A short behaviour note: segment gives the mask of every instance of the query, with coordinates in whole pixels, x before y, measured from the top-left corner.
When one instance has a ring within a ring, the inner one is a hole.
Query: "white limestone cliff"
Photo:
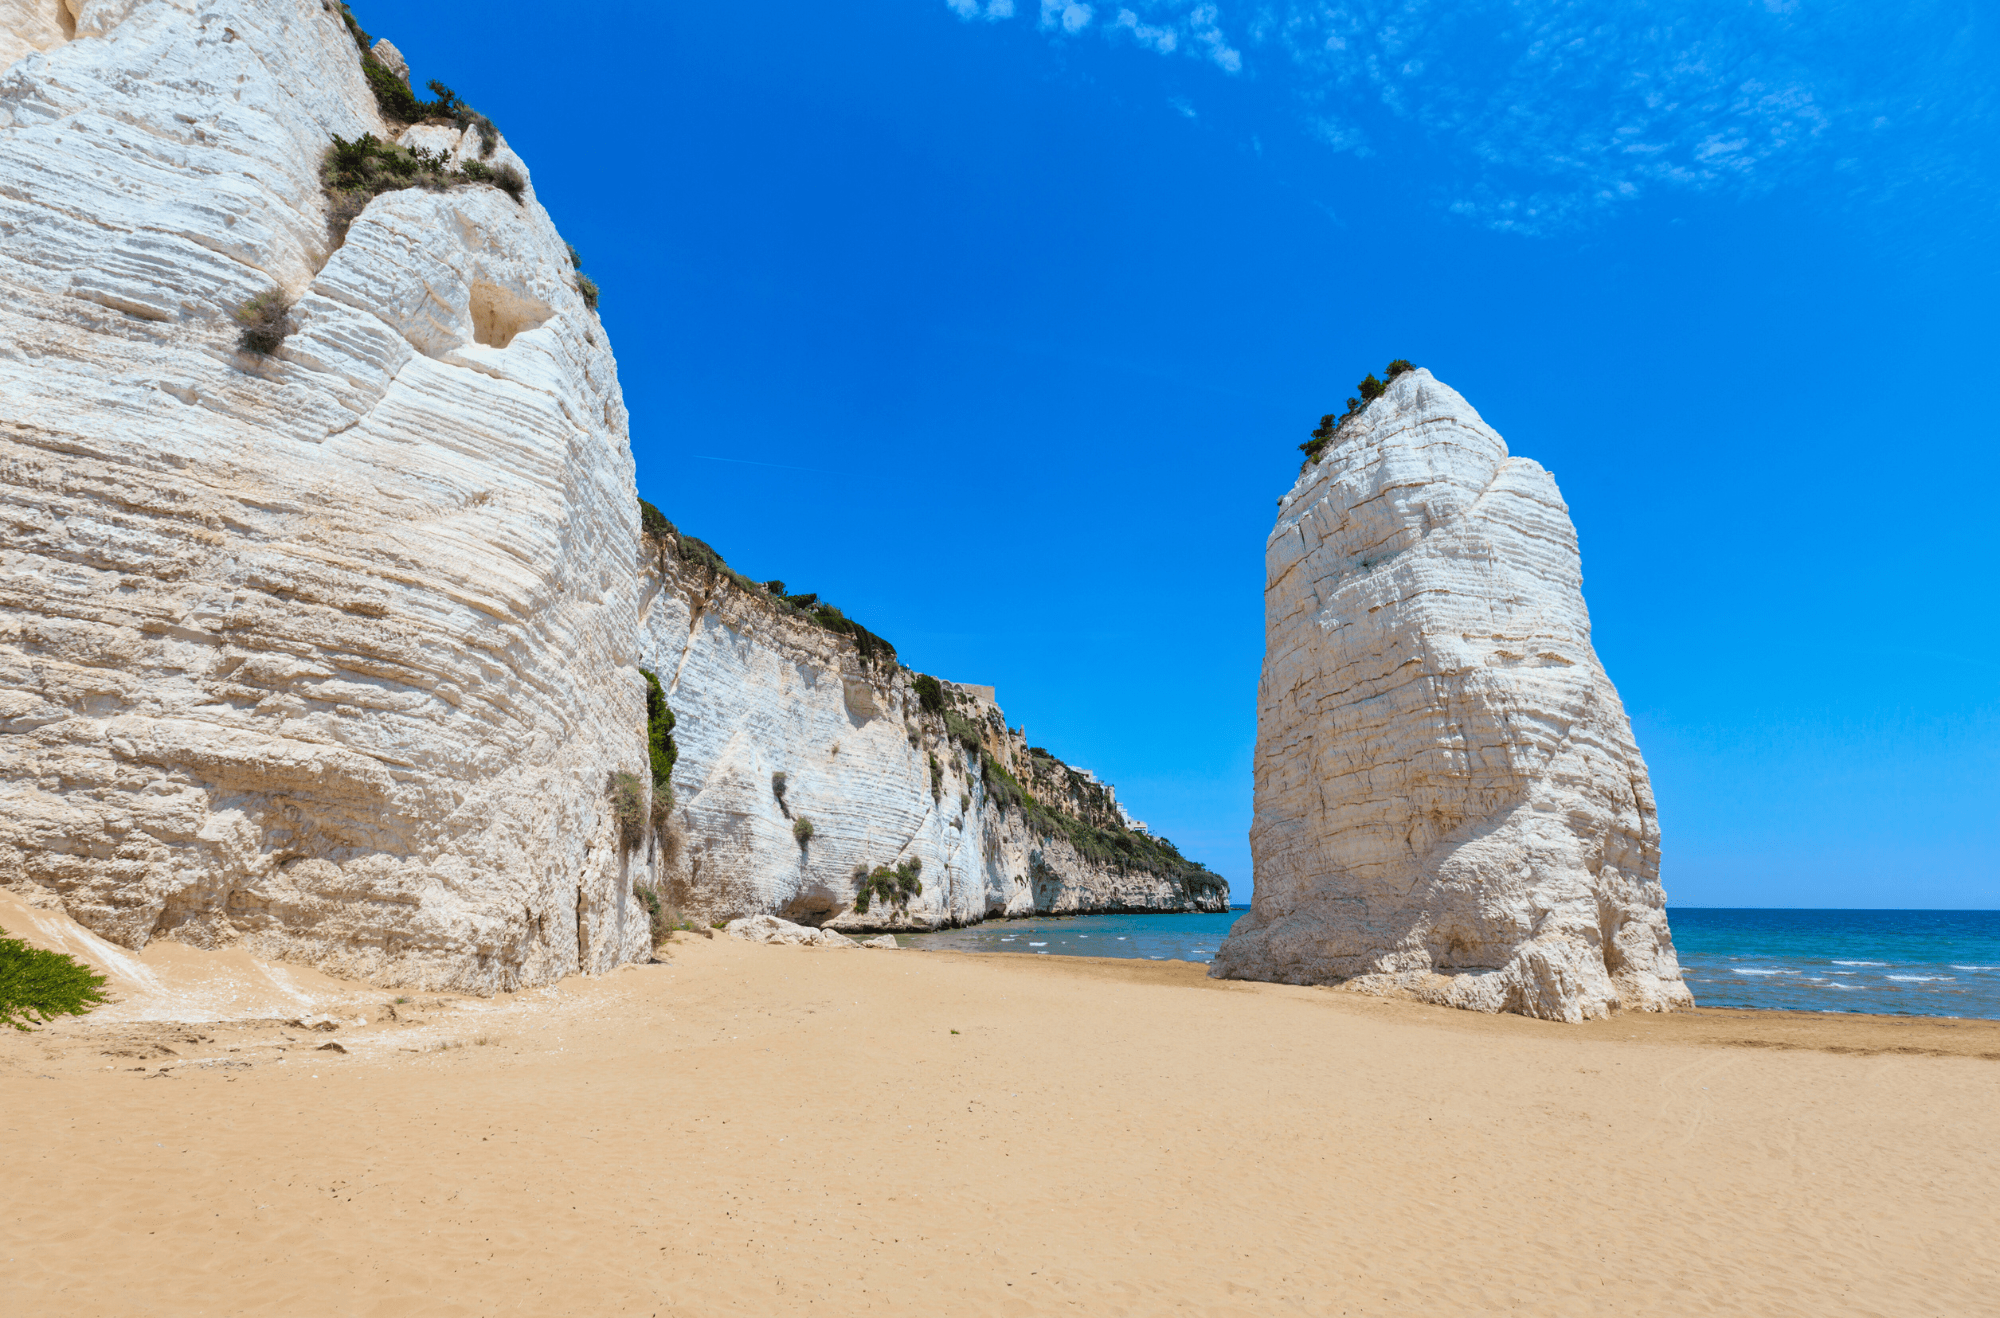
[[[486,991],[610,968],[651,946],[605,790],[613,770],[644,771],[644,684],[637,671],[638,531],[625,417],[609,344],[576,289],[565,247],[529,186],[520,203],[489,185],[376,197],[335,249],[317,169],[332,135],[387,134],[337,6],[304,0],[17,0],[0,9],[0,689],[0,884],[59,903],[93,932],[130,948],[156,937],[245,948],[387,983]],[[269,360],[240,354],[232,311],[274,285],[296,301],[297,330]],[[458,155],[459,130],[431,124],[404,137]],[[527,169],[502,143],[488,163]]]
[[[766,914],[835,931],[924,930],[1029,914],[1227,909],[1227,885],[1162,842],[1133,833],[1111,790],[1088,774],[1031,749],[1022,730],[1008,727],[990,688],[943,683],[940,694],[957,732],[939,711],[925,712],[911,673],[883,654],[865,660],[853,640],[817,625],[800,612],[674,552],[668,536],[650,562],[639,646],[677,718],[676,808],[659,857],[663,888],[680,911],[703,922]],[[871,900],[867,912],[856,910],[857,874],[918,861],[922,892],[904,901]],[[1046,809],[1034,813],[1012,798],[1018,790]],[[793,831],[803,817],[813,830],[802,844]],[[773,791],[773,776],[785,774],[784,797]]]
[[[339,6],[312,0],[4,0],[0,9],[0,801],[0,885],[129,949],[159,937],[303,962],[383,984],[495,992],[647,956],[652,888],[693,918],[782,915],[828,930],[918,929],[1033,911],[1222,908],[1221,881],[1131,829],[1108,788],[1027,746],[982,688],[943,688],[959,733],[915,699],[908,671],[640,535],[626,418],[610,348],[520,158],[440,120],[404,127],[383,121]],[[485,184],[383,192],[339,236],[319,175],[328,144],[366,133],[528,179],[520,200]],[[658,669],[680,719],[679,808],[635,846],[614,814],[613,775],[647,776],[644,667]],[[297,327],[267,358],[240,351],[237,310],[275,288]],[[920,888],[857,910],[857,870],[920,864]],[[373,56],[399,78],[408,64],[383,40]]]
[[[1260,687],[1255,792],[1253,905],[1218,951],[1211,975],[1399,993],[1458,1007],[1576,1021],[1618,1009],[1663,1010],[1692,1005],[1673,950],[1659,877],[1660,835],[1647,773],[1621,702],[1592,649],[1575,531],[1552,477],[1535,462],[1515,456],[1458,393],[1416,369],[1348,422],[1283,500],[1267,548],[1267,650]]]

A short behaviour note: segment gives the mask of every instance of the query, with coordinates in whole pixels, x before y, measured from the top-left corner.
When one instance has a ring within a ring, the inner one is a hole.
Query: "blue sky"
[[[887,0],[865,5],[597,5],[582,23],[536,5],[357,5],[360,20],[499,122],[598,283],[631,413],[641,492],[747,574],[818,592],[894,642],[913,668],[987,684],[1033,741],[1114,781],[1134,812],[1250,893],[1248,848],[1264,539],[1309,429],[1367,371],[1406,356],[1460,389],[1511,444],[1555,472],[1578,524],[1597,647],[1631,714],[1660,799],[1669,900],[1684,905],[2000,907],[2000,612],[1995,395],[2000,24],[1991,5],[1754,3],[1048,3],[1036,0]]]

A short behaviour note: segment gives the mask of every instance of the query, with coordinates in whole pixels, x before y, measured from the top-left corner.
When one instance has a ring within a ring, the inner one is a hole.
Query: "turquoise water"
[[[1219,914],[1104,915],[991,920],[976,926],[930,934],[898,936],[902,945],[946,950],[1187,960],[1207,963],[1243,910]]]
[[[1669,916],[1682,966],[1698,1003],[1707,1006],[2000,1018],[2000,911],[1762,910],[1670,907]],[[1223,914],[1123,915],[1035,918],[989,922],[968,928],[899,938],[907,946],[969,951],[1210,961],[1242,909]]]
[[[1685,979],[1701,1006],[2000,1018],[2000,911],[1842,910],[1776,910],[1669,907],[1669,918]]]

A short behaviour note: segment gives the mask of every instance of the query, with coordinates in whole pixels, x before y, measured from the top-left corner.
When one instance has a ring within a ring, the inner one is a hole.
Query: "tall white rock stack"
[[[1267,651],[1260,688],[1255,790],[1253,906],[1219,950],[1212,975],[1400,993],[1459,1007],[1575,1022],[1617,1009],[1664,1010],[1692,1005],[1671,941],[1659,879],[1660,839],[1649,779],[1621,702],[1592,649],[1575,532],[1552,476],[1532,460],[1517,458],[1457,393],[1420,369],[1400,376],[1306,469],[1284,501],[1267,546]]]
[[[337,5],[302,0],[23,0],[0,7],[0,709],[0,880],[132,948],[160,935],[297,959],[384,982],[490,991],[644,956],[650,940],[605,791],[613,770],[644,771],[644,688],[636,663],[639,534],[623,408],[608,342],[578,293],[563,243],[529,187],[520,203],[490,185],[389,192],[372,201],[336,250],[317,171],[332,134],[386,133]],[[269,360],[239,354],[233,310],[274,285],[297,302],[298,329]],[[459,157],[477,146],[451,127],[415,126],[402,139]],[[503,144],[488,163],[526,168]]]

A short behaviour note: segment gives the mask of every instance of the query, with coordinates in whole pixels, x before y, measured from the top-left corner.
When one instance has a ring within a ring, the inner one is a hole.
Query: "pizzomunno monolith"
[[[1659,877],[1660,835],[1649,779],[1623,707],[1592,646],[1575,531],[1552,476],[1534,461],[1515,456],[1460,395],[1421,369],[1399,375],[1304,471],[1283,501],[1267,547],[1266,632],[1255,763],[1254,904],[1219,950],[1211,975],[1404,994],[1447,1005],[1575,1022],[1619,1009],[1663,1011],[1692,1005],[1671,940]]]

